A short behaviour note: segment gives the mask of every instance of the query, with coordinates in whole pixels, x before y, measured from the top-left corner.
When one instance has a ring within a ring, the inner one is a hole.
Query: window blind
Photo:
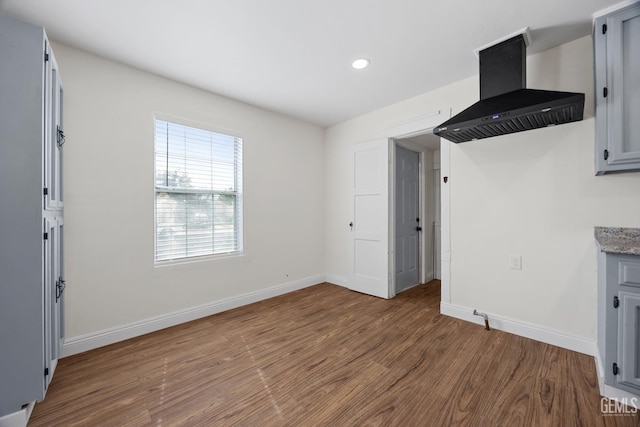
[[[161,261],[218,254],[241,252],[242,188],[242,138],[155,119],[155,260]]]

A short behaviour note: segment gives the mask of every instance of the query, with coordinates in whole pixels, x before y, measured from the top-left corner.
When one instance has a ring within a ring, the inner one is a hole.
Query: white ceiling
[[[163,76],[232,98],[302,119],[323,126],[328,126],[477,74],[478,66],[472,50],[527,26],[531,29],[532,41],[527,53],[534,53],[591,33],[592,13],[620,2],[616,0],[392,0],[41,0],[0,0],[0,11],[44,27],[51,39]],[[351,61],[361,55],[371,59],[370,68],[357,71],[350,67]]]

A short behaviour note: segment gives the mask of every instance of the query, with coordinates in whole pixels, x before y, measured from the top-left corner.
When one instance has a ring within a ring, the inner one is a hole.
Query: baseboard
[[[433,280],[435,280],[435,274],[433,270],[429,270],[425,275],[424,283],[427,283]]]
[[[549,344],[592,356],[597,354],[596,342],[582,338],[543,328],[539,326],[494,315],[488,312],[490,327],[496,329]],[[473,309],[449,303],[441,302],[441,313],[448,316],[457,318],[477,324],[484,325],[484,321],[481,317],[473,315]]]
[[[605,380],[604,361],[602,357],[600,356],[600,352],[598,348],[596,348],[596,353],[594,357],[595,359],[596,370],[599,388],[601,397],[605,395]]]
[[[121,326],[67,339],[62,346],[60,357],[65,357],[80,353],[142,335],[201,318],[291,292],[321,283],[326,280],[325,274],[311,277],[278,285],[261,290],[212,302],[204,305],[193,307]]]
[[[348,287],[348,281],[347,277],[330,274],[325,275],[325,280],[330,283],[344,287]]]
[[[35,401],[28,404],[28,406],[21,410],[14,413],[10,414],[0,417],[0,427],[26,427],[29,419],[34,407],[36,402]]]

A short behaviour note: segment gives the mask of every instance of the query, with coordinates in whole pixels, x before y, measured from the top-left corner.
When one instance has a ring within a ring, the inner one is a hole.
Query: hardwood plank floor
[[[323,284],[60,360],[45,401],[36,405],[29,426],[190,426],[231,425],[264,426],[367,425],[376,426],[435,426],[458,425],[491,426],[639,426],[639,416],[602,416],[593,358],[556,347],[439,315],[440,287],[438,280],[405,291],[392,300],[378,299],[329,284]]]

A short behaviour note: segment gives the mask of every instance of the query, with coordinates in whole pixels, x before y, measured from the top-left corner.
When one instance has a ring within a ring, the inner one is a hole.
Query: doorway
[[[395,153],[392,192],[391,198],[393,219],[391,230],[395,235],[391,242],[394,255],[394,293],[397,294],[418,284],[427,282],[435,278],[440,279],[441,261],[440,193],[440,139],[429,132],[408,137],[394,139]]]

